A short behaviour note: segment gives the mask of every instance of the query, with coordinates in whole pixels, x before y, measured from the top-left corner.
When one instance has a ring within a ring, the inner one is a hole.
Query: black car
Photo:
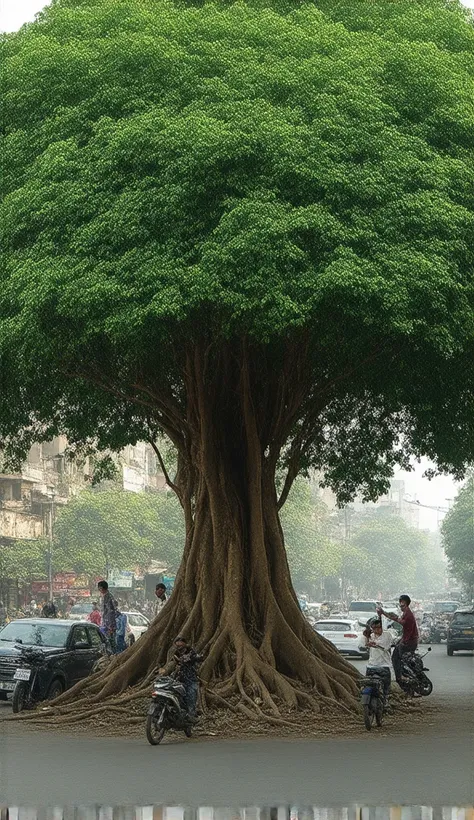
[[[454,651],[465,650],[474,650],[474,610],[468,609],[466,610],[459,610],[455,612],[447,633],[447,652],[448,656],[452,656]]]
[[[43,619],[24,619],[12,621],[0,631],[0,700],[6,700],[9,694],[13,694],[19,678],[18,670],[28,666],[28,654],[33,654],[35,650],[42,658],[35,680],[35,700],[52,699],[91,673],[94,663],[107,653],[107,643],[99,628],[91,623],[75,623],[67,620]]]

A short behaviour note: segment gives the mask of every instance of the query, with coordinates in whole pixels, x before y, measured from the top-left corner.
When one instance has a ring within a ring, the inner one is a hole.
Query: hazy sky
[[[416,494],[421,503],[436,506],[444,507],[448,506],[447,498],[452,498],[456,493],[456,487],[450,478],[440,477],[430,482],[422,477],[424,471],[429,465],[429,461],[424,461],[422,465],[418,465],[413,473],[405,474],[398,473],[397,478],[405,478],[407,493]],[[15,31],[24,23],[34,19],[34,15],[46,5],[42,0],[0,0],[0,30],[7,31]],[[432,529],[436,529],[437,512],[421,509],[420,526]],[[474,8],[474,0],[464,0],[464,5]]]
[[[46,5],[42,0],[0,0],[0,30],[7,31],[15,31],[24,23],[34,19],[34,15]],[[474,8],[474,0],[462,0],[464,4],[469,7]]]

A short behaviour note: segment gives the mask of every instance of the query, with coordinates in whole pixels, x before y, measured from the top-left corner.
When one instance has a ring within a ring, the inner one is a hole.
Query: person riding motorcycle
[[[393,638],[389,630],[383,630],[382,621],[374,618],[369,621],[364,632],[366,644],[369,648],[369,658],[366,670],[367,676],[376,675],[382,679],[383,683],[385,707],[387,706],[391,685],[391,647],[393,642]]]
[[[180,636],[175,639],[175,649],[174,660],[176,664],[175,678],[182,683],[185,689],[186,708],[191,719],[194,720],[196,715],[196,710],[199,688],[197,669],[198,664],[203,660],[203,656],[198,653],[193,647],[189,645],[184,637]]]
[[[401,639],[394,648],[392,655],[392,662],[397,682],[403,689],[402,668],[402,657],[404,653],[417,651],[419,636],[416,620],[413,613],[410,608],[411,598],[407,595],[400,595],[399,602],[402,613],[401,617],[394,613],[387,613],[381,608],[377,609],[377,614],[380,616],[384,615],[388,619],[401,624],[403,629],[403,633]]]

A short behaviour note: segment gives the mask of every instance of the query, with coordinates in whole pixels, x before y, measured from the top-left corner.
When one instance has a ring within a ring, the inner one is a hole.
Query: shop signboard
[[[134,573],[130,571],[126,571],[115,569],[113,569],[108,571],[108,582],[110,587],[116,589],[132,589],[133,585]]]

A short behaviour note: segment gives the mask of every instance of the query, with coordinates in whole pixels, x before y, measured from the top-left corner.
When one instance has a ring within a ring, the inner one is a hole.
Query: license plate
[[[474,634],[474,630],[463,630],[463,633],[461,634],[468,635],[472,635]]]
[[[29,681],[30,679],[31,673],[31,669],[20,668],[15,671],[14,676],[13,675],[14,680]]]
[[[0,690],[5,691],[13,691],[16,685],[12,682],[8,682],[0,681]]]

